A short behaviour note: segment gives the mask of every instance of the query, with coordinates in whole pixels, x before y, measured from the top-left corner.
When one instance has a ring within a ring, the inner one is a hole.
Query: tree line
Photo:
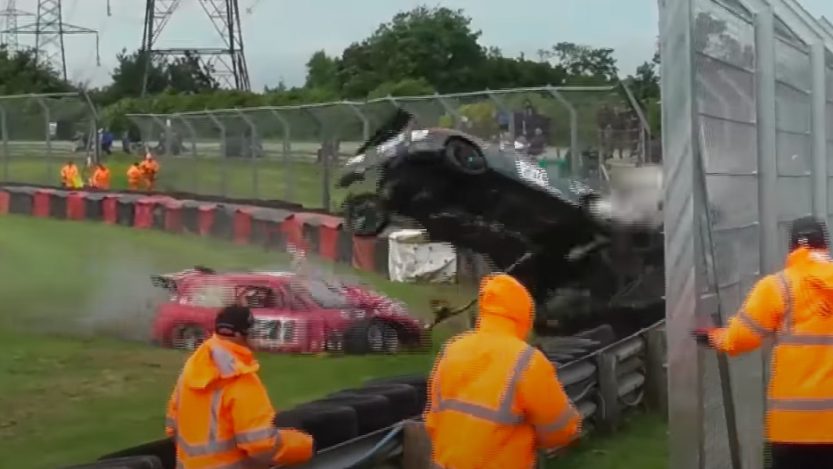
[[[213,75],[213,70],[192,53],[178,58],[154,57],[150,63],[145,96],[140,98],[146,57],[141,51],[119,52],[109,85],[91,90],[82,84],[65,82],[56,71],[36,62],[34,53],[29,50],[10,51],[0,46],[0,94],[44,93],[85,89],[96,105],[103,109],[104,123],[117,130],[129,125],[123,115],[130,113],[164,113],[253,106],[279,106],[342,100],[361,100],[389,96],[407,96],[520,87],[613,84],[621,75],[611,48],[596,48],[569,42],[562,42],[538,51],[535,58],[505,56],[499,48],[480,44],[481,32],[473,28],[471,20],[463,11],[440,7],[431,8],[423,6],[395,15],[391,20],[379,25],[371,35],[346,47],[340,55],[331,56],[322,51],[314,52],[306,64],[307,73],[304,86],[288,87],[281,83],[258,92],[242,92],[222,89]],[[659,99],[659,55],[655,55],[627,76],[636,95],[648,109]]]

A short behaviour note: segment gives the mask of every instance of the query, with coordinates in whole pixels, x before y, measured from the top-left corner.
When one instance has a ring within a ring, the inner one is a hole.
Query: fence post
[[[668,396],[667,369],[665,338],[665,333],[664,326],[651,329],[645,333],[646,349],[646,395],[647,401],[651,408],[660,411],[664,417],[667,415]]]
[[[56,179],[52,173],[52,148],[50,127],[51,119],[51,114],[48,106],[41,97],[34,96],[34,98],[38,103],[44,113],[45,133],[45,141],[47,149],[45,167],[46,179],[47,183]]]
[[[647,161],[652,161],[651,149],[650,148],[651,134],[650,125],[639,102],[635,97],[627,82],[620,80],[619,83],[628,101],[635,112],[640,122],[641,129],[639,138],[642,146],[640,154],[640,163],[644,163]]]
[[[356,103],[348,101],[343,101],[343,104],[347,105],[360,120],[362,124],[363,141],[367,141],[370,136],[370,130],[369,121],[367,117]]]
[[[96,164],[100,162],[101,142],[98,134],[98,130],[100,127],[100,119],[96,108],[89,95],[86,91],[82,91],[81,93],[92,114],[92,125],[94,128],[94,148],[93,152],[94,160]]]
[[[259,184],[257,158],[260,157],[256,147],[255,142],[259,140],[259,136],[254,122],[239,108],[235,108],[234,110],[249,127],[251,132],[251,136],[249,141],[249,145],[252,173],[253,194],[255,199],[259,198]]]
[[[510,108],[506,105],[505,101],[493,92],[487,89],[487,94],[489,97],[495,104],[497,108],[508,116],[508,132],[512,141],[511,143],[514,147],[515,133],[515,123],[514,114]]]
[[[602,352],[596,356],[599,390],[601,412],[599,413],[600,417],[597,421],[597,427],[603,432],[609,433],[615,431],[620,415],[621,410],[619,404],[617,372],[617,358],[615,354],[608,352]]]
[[[330,186],[329,182],[330,178],[329,169],[330,159],[329,155],[331,142],[323,121],[316,113],[312,111],[312,107],[308,106],[303,106],[299,108],[309,114],[317,124],[321,141],[321,147],[319,150],[321,153],[322,175],[321,184],[322,182],[322,208],[329,213],[330,210]]]
[[[227,192],[228,186],[227,180],[228,172],[226,166],[227,166],[226,137],[226,128],[218,118],[210,111],[205,111],[206,116],[217,126],[220,132],[220,162],[218,162],[218,168],[220,176],[220,191],[222,196],[226,197],[228,196]]]
[[[583,164],[579,153],[578,116],[575,107],[559,92],[558,88],[552,87],[548,87],[547,89],[551,95],[563,105],[568,111],[570,115],[570,159],[571,173],[576,176],[582,168]]]
[[[197,134],[192,124],[186,117],[181,114],[172,114],[171,118],[180,120],[188,131],[191,137],[191,148],[192,156],[198,167],[199,159],[198,148],[196,142],[197,138]],[[193,178],[192,185],[192,193],[199,193],[199,175],[200,171],[196,170],[191,172],[192,178]]]
[[[291,148],[291,127],[287,119],[280,113],[278,108],[270,107],[269,109],[272,114],[281,125],[283,130],[282,157],[284,164],[285,196],[287,201],[292,201],[293,193],[294,180],[292,172],[292,165],[290,160]]]
[[[2,138],[3,160],[3,181],[9,181],[9,166],[10,162],[9,153],[8,138],[7,115],[5,107],[0,104],[0,137]]]
[[[439,101],[445,111],[450,114],[454,122],[454,128],[458,130],[462,130],[461,128],[464,121],[464,117],[457,109],[452,106],[446,101],[445,97],[439,94],[440,93],[435,93],[434,98]]]

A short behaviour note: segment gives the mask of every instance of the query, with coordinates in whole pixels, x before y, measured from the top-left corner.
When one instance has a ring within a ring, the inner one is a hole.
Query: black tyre
[[[445,161],[455,170],[467,175],[477,175],[484,174],[488,168],[486,161],[480,149],[473,144],[461,138],[450,138],[446,143],[444,150]]]
[[[344,351],[349,354],[358,354],[377,353],[394,354],[400,351],[401,337],[395,327],[384,321],[375,320],[357,322],[348,328],[344,335]]]
[[[201,326],[193,324],[184,324],[177,327],[172,335],[172,344],[173,348],[181,350],[192,351],[199,347],[206,339],[208,335],[204,328]]]
[[[382,232],[387,226],[390,220],[390,214],[381,197],[372,193],[365,193],[349,197],[345,200],[343,205],[344,221],[345,228],[350,232],[357,236],[375,236]]]
[[[423,408],[420,404],[420,400],[417,392],[415,388],[406,384],[391,383],[387,384],[377,384],[359,388],[344,390],[330,395],[327,397],[336,397],[346,395],[377,395],[385,397],[390,404],[392,416],[396,421],[399,421],[419,416],[422,412]]]
[[[365,387],[370,387],[378,385],[399,384],[403,384],[411,386],[417,392],[418,406],[420,411],[424,410],[427,402],[428,378],[426,375],[402,375],[398,376],[372,379],[365,382]]]
[[[311,435],[314,440],[316,450],[321,450],[355,438],[359,435],[358,421],[356,412],[352,407],[335,403],[321,404],[313,402],[277,413],[273,423],[279,428],[293,428],[301,430]]]
[[[358,429],[359,435],[364,435],[380,429],[388,427],[397,422],[392,413],[391,405],[387,398],[379,395],[371,395],[345,395],[329,397],[310,403],[317,405],[334,405],[351,407],[355,411],[358,425]]]
[[[166,469],[173,468],[176,464],[176,448],[172,438],[165,438],[137,446],[125,449],[99,457],[99,461],[150,456],[158,458],[161,463],[161,467]]]
[[[62,469],[166,469],[160,460],[155,456],[136,456],[132,457],[117,458],[97,461],[95,463],[71,466],[66,467]]]

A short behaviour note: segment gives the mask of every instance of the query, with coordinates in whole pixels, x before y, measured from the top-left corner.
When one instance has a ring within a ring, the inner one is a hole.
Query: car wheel
[[[325,352],[342,352],[344,348],[344,340],[341,333],[336,332],[330,332],[327,336],[325,343]]]
[[[445,158],[449,165],[458,171],[468,175],[479,175],[485,173],[487,169],[486,161],[480,149],[473,144],[461,138],[451,138],[446,143],[444,150]]]
[[[173,340],[173,346],[175,349],[192,351],[199,347],[206,338],[205,330],[200,326],[190,324],[181,326],[175,332]]]
[[[369,325],[366,331],[366,339],[368,344],[368,348],[371,353],[383,353],[394,354],[398,352],[400,347],[400,340],[399,335],[395,328],[385,322],[377,321],[372,321]]]
[[[343,209],[345,225],[349,231],[358,236],[374,236],[380,233],[387,225],[389,221],[389,213],[382,198],[375,194],[369,193],[352,196],[345,201]]]

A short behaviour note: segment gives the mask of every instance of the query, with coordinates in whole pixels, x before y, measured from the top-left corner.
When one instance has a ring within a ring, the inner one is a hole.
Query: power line
[[[145,61],[142,94],[146,94],[151,62],[155,56],[182,56],[189,52],[196,55],[202,64],[213,70],[217,78],[228,87],[240,90],[250,90],[250,82],[245,58],[238,0],[197,0],[206,15],[211,21],[223,43],[223,48],[200,47],[187,49],[179,48],[166,49],[157,47],[161,34],[181,4],[181,0],[146,0],[145,17],[141,51]]]
[[[96,41],[96,62],[100,67],[99,38],[98,31],[64,22],[62,15],[62,0],[38,0],[38,8],[35,23],[19,27],[8,28],[3,31],[4,34],[21,35],[35,35],[35,50],[38,63],[45,64],[60,72],[63,79],[67,81],[66,52],[64,39],[66,35],[95,35]]]

